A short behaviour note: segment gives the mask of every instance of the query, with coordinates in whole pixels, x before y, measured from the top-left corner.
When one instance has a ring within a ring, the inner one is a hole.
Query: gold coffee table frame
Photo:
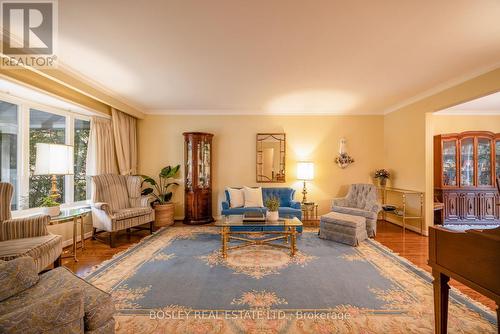
[[[221,253],[223,258],[227,258],[228,251],[235,249],[256,245],[268,245],[268,246],[290,250],[290,256],[295,256],[297,249],[296,243],[297,233],[297,227],[302,226],[302,222],[296,217],[283,219],[273,222],[268,221],[256,223],[243,222],[243,216],[237,215],[223,217],[223,220],[215,222],[215,226],[221,227]],[[231,231],[231,227],[252,227],[256,228],[269,227],[275,227],[283,227],[283,231]],[[265,234],[276,235],[276,236],[260,239],[250,239],[241,236],[243,235],[251,235],[254,234]],[[234,246],[229,246],[231,240],[241,241],[245,243]],[[277,240],[283,240],[283,244],[271,243]]]

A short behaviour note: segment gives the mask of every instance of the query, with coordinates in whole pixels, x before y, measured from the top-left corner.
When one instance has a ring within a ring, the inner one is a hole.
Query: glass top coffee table
[[[256,245],[265,245],[279,248],[290,249],[290,256],[294,256],[297,250],[296,246],[297,228],[303,225],[301,221],[296,217],[288,218],[281,218],[277,221],[253,222],[243,222],[243,215],[229,215],[216,222],[215,225],[221,228],[221,254],[225,259],[229,250]],[[275,236],[258,239],[253,239],[245,238],[244,235],[253,235],[251,234],[273,235]],[[234,246],[228,246],[232,240],[241,242]],[[283,244],[272,242],[278,240],[283,240]],[[262,227],[262,231],[253,231],[250,229],[258,229]],[[273,230],[263,230],[267,227],[273,227]],[[249,227],[249,231],[243,230],[242,227]],[[239,230],[231,230],[232,227],[237,227]]]

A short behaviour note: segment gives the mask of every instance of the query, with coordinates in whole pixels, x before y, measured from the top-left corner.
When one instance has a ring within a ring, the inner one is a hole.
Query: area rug
[[[263,333],[267,334],[290,333],[433,333],[433,297],[431,276],[373,240],[368,240],[356,248],[318,238],[316,233],[304,232],[298,239],[298,254],[292,259],[285,250],[261,246],[253,246],[230,251],[227,259],[222,259],[219,252],[220,238],[217,228],[212,226],[194,227],[174,227],[161,230],[96,268],[84,279],[113,295],[117,311],[115,318],[117,333]],[[493,312],[452,289],[450,300],[449,333],[496,333],[496,317]]]

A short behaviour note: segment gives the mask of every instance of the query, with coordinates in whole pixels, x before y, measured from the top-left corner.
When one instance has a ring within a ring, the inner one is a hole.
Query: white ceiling
[[[236,114],[382,114],[396,105],[443,84],[467,79],[500,65],[500,0],[444,0],[436,1],[406,0],[349,0],[212,0],[208,1],[190,0],[66,0],[59,2],[59,58],[62,63],[97,85],[147,112],[155,113]]]
[[[474,100],[451,107],[437,112],[434,114],[455,115],[500,115],[500,92],[492,94]]]

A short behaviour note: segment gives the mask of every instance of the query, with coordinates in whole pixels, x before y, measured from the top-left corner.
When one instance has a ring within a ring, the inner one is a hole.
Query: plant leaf
[[[178,186],[180,184],[176,182],[170,182],[172,183],[167,183],[169,184],[165,185],[164,189],[167,190],[170,186],[174,185]]]
[[[171,166],[167,166],[163,168],[162,169],[160,172],[159,176],[164,178],[168,178],[171,171]]]
[[[141,176],[143,179],[142,183],[148,183],[154,186],[155,185],[157,184],[155,180],[152,178],[148,176],[142,175]]]
[[[172,199],[173,192],[172,194],[172,192],[168,192],[164,194],[164,202],[167,203]]]
[[[152,193],[153,193],[154,190],[151,188],[146,188],[142,190],[141,195],[144,196],[148,195]]]

